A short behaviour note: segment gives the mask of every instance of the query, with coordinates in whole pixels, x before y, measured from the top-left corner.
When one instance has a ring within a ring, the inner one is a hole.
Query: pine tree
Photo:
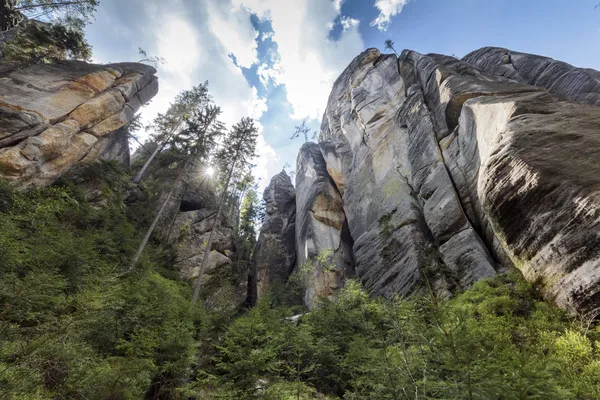
[[[223,123],[218,120],[221,110],[218,106],[212,104],[207,88],[208,83],[195,87],[190,91],[183,92],[178,98],[178,102],[171,107],[167,114],[158,116],[155,122],[164,131],[170,128],[172,132],[180,126],[185,121],[186,127],[182,132],[176,135],[169,133],[161,146],[158,146],[136,177],[135,183],[140,180],[154,158],[160,150],[170,143],[171,147],[178,150],[183,159],[183,165],[179,174],[165,198],[146,233],[133,259],[129,272],[133,271],[149,240],[177,189],[185,181],[185,177],[198,162],[206,159],[211,148],[215,145],[216,141],[223,133]]]
[[[134,184],[140,182],[151,164],[157,156],[169,143],[178,144],[177,140],[179,135],[183,135],[179,144],[184,144],[184,149],[191,151],[191,148],[186,148],[196,139],[194,146],[200,146],[198,138],[204,141],[211,128],[222,130],[222,124],[217,128],[218,123],[216,119],[221,111],[212,102],[212,98],[208,91],[208,82],[203,83],[179,94],[166,113],[157,115],[150,127],[156,132],[151,136],[159,144],[133,180]],[[186,132],[184,128],[186,123],[190,123]]]
[[[98,0],[20,0],[17,4],[14,10],[22,13],[30,19],[48,19],[52,20],[58,18],[54,16],[62,16],[73,21],[80,21],[80,23],[86,23],[91,20],[99,4]]]
[[[215,231],[218,227],[221,212],[223,208],[231,180],[232,175],[236,167],[247,165],[255,155],[258,130],[251,118],[242,118],[230,131],[224,141],[225,145],[216,157],[223,171],[227,170],[228,174],[220,199],[208,240],[204,250],[204,255],[199,274],[195,282],[192,302],[195,303],[199,300],[200,287],[207,263],[210,252]]]
[[[391,50],[397,55],[395,56],[399,56],[399,55],[395,49],[394,46],[394,42],[390,39],[388,39],[384,41],[385,46],[385,50]]]

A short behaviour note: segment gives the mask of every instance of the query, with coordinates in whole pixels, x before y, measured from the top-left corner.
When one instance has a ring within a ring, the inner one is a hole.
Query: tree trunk
[[[182,170],[161,206],[154,219],[151,225],[148,229],[145,236],[142,241],[134,257],[131,265],[128,272],[132,272],[135,268],[151,236],[162,216],[176,189],[178,188],[179,184],[186,173],[187,169],[188,162],[186,162],[183,166]]]
[[[143,177],[153,160],[164,147],[168,141],[172,138],[175,132],[181,125],[183,120],[182,117],[169,133],[163,142],[160,144],[157,143],[157,147],[154,151],[150,157],[146,162],[143,167],[136,176],[133,180],[134,183],[139,183]]]
[[[212,245],[214,233],[220,221],[220,216],[222,208],[233,172],[234,171],[235,161],[234,161],[229,172],[227,180],[222,194],[220,200],[218,208],[215,216],[215,220],[213,224],[205,250],[199,274],[195,281],[194,286],[194,290],[192,299],[192,303],[195,304],[197,303],[199,299],[201,282],[205,271]],[[234,159],[237,158],[237,153],[236,156]]]
[[[159,152],[161,151],[164,146],[166,142],[166,139],[165,142],[159,145],[157,143],[157,147],[148,159],[141,170],[138,173],[133,180],[134,183],[139,183],[150,165]]]

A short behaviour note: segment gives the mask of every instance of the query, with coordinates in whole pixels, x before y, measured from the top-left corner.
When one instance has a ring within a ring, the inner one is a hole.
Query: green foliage
[[[128,184],[129,178],[113,164],[97,164],[78,171],[75,176],[51,186],[26,193],[14,192],[7,183],[0,184],[0,200],[2,207],[0,214],[0,399],[22,399],[72,398],[77,399],[139,399],[148,394],[163,398],[178,398],[177,388],[184,385],[196,353],[199,311],[189,305],[190,289],[184,283],[168,279],[157,272],[166,268],[156,263],[161,260],[154,247],[150,253],[155,262],[144,261],[144,265],[137,274],[124,278],[117,277],[128,264],[139,240],[139,232],[127,217],[119,187]]]
[[[243,172],[249,163],[256,155],[256,146],[258,134],[258,130],[255,125],[254,120],[250,118],[242,118],[239,122],[232,127],[223,140],[227,145],[222,147],[217,155],[217,159],[222,171],[230,171],[236,168]]]
[[[271,292],[252,309],[234,319],[230,312],[208,312],[190,304],[191,290],[187,284],[168,277],[172,274],[169,258],[152,244],[134,275],[120,276],[129,264],[146,222],[124,205],[123,193],[133,190],[128,176],[114,164],[104,163],[83,168],[52,186],[21,194],[4,182],[0,183],[0,398],[13,399],[339,399],[353,400],[442,399],[600,399],[600,329],[586,321],[576,321],[543,301],[535,289],[514,272],[475,284],[471,289],[449,300],[424,295],[410,299],[374,299],[354,281],[349,281],[334,300],[327,300],[310,313],[298,306],[303,292],[302,279],[291,279],[284,285],[272,285]],[[307,269],[328,267],[331,253],[322,252]],[[241,226],[252,220],[250,206],[257,201],[250,195],[243,208]],[[210,278],[221,282],[225,278],[216,275]]]
[[[55,15],[62,16],[67,19],[77,21],[81,24],[88,22],[93,16],[99,3],[99,0],[73,0],[69,1],[61,0],[20,0],[15,10],[24,13],[28,18],[37,19],[56,20]]]
[[[250,189],[242,202],[240,217],[240,221],[239,234],[242,240],[246,253],[251,255],[256,243],[257,229],[259,213],[261,201],[255,189]]]
[[[231,325],[219,347],[209,384],[199,379],[196,383],[196,392],[209,396],[225,395],[234,398],[314,398],[327,395],[331,398],[360,399],[597,399],[600,391],[599,352],[595,330],[583,329],[580,325],[538,298],[537,294],[516,272],[474,285],[472,289],[449,301],[429,297],[387,301],[370,298],[355,281],[350,281],[335,301],[330,301],[296,321],[289,319],[292,311],[270,306],[267,299]]]
[[[92,50],[85,38],[83,27],[79,26],[70,26],[60,23],[47,24],[29,23],[17,30],[14,37],[2,46],[2,62],[21,66],[40,63],[47,63],[63,59],[73,59],[89,61],[92,55]]]

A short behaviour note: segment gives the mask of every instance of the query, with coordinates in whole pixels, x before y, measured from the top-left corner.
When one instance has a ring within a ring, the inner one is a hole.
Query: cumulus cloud
[[[211,30],[214,35],[222,44],[229,54],[234,56],[239,66],[248,68],[258,61],[257,56],[257,44],[256,40],[259,34],[254,28],[250,20],[250,14],[247,9],[239,7],[222,6],[227,2],[213,2],[209,2],[209,25]]]
[[[405,5],[408,3],[408,0],[376,0],[375,6],[379,11],[380,13],[376,19],[371,22],[371,26],[375,26],[382,32],[386,31],[390,23],[392,17],[400,13]]]
[[[274,31],[272,39],[277,45],[277,58],[274,64],[259,65],[259,75],[263,83],[272,82],[279,85],[285,85],[288,99],[293,109],[292,118],[298,120],[306,117],[317,119],[322,116],[333,82],[354,57],[363,50],[364,44],[358,31],[359,21],[348,18],[341,18],[343,29],[337,40],[329,39],[330,33],[335,21],[340,17],[342,1],[306,0],[287,1],[275,0],[232,0],[235,7],[246,8],[257,14],[261,18],[270,21]]]
[[[257,62],[257,43],[258,33],[251,24],[249,9],[234,7],[230,2],[218,0],[204,0],[193,2],[180,2],[177,8],[162,0],[103,0],[95,22],[87,28],[88,37],[94,48],[97,62],[108,62],[130,60],[137,60],[137,48],[142,47],[151,55],[157,55],[166,59],[166,64],[159,66],[160,91],[149,106],[142,109],[143,120],[148,122],[154,118],[158,112],[164,112],[178,93],[208,80],[210,91],[215,101],[223,110],[222,119],[229,127],[247,115],[259,119],[267,110],[267,100],[259,95],[257,89],[248,83],[239,67],[248,67]],[[258,142],[258,157],[254,174],[265,178],[278,171],[274,166],[278,161],[275,151],[264,139],[261,132]],[[125,26],[129,29],[112,29],[113,25]],[[236,58],[237,66],[233,61],[230,55]]]

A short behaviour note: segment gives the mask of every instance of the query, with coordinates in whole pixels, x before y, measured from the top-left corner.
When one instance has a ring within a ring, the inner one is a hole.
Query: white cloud
[[[260,40],[263,41],[267,40],[268,39],[272,38],[273,34],[273,32],[263,32],[260,37]]]
[[[249,116],[257,120],[261,118],[264,113],[268,110],[267,102],[266,98],[259,97],[256,87],[252,87],[252,96],[250,105],[249,110]]]
[[[281,161],[273,148],[266,142],[264,137],[261,132],[258,137],[257,142],[257,156],[254,162],[255,166],[253,170],[253,174],[258,182],[259,180],[261,190],[269,184],[271,177],[275,175],[281,167]],[[262,132],[262,125],[260,129]]]
[[[214,1],[209,4],[208,10],[209,14],[209,25],[211,30],[214,35],[221,43],[229,54],[233,54],[236,58],[238,65],[247,68],[258,61],[257,54],[257,44],[256,40],[259,34],[254,28],[250,20],[250,13],[244,8],[227,6],[225,2],[216,2]]]
[[[276,84],[285,84],[288,100],[293,108],[292,118],[299,119],[307,117],[317,119],[321,117],[334,81],[355,56],[363,50],[364,44],[358,31],[359,21],[347,18],[342,19],[344,28],[338,40],[329,40],[329,35],[334,22],[340,15],[342,0],[298,0],[294,1],[268,0],[233,0],[234,6],[248,8],[264,19],[270,20],[274,31],[272,39],[278,46],[278,61],[273,65],[259,65],[259,75],[263,83],[271,81]]]
[[[376,0],[375,6],[380,12],[377,18],[371,22],[371,26],[375,26],[382,32],[386,31],[390,23],[392,17],[400,13],[405,5],[408,3],[408,0]]]
[[[138,60],[137,47],[142,47],[152,56],[157,55],[166,59],[166,63],[158,68],[160,91],[148,106],[142,109],[143,120],[148,123],[160,112],[164,112],[178,93],[208,80],[210,92],[223,111],[221,120],[230,126],[246,115],[258,119],[267,111],[267,99],[259,97],[257,89],[248,83],[241,70],[228,55],[233,53],[239,66],[249,66],[257,61],[256,51],[258,34],[251,24],[249,10],[240,8],[233,8],[230,2],[219,0],[198,0],[194,2],[182,2],[175,9],[171,3],[160,0],[128,0],[125,5],[122,0],[103,0],[95,22],[87,28],[88,37],[93,46],[99,62]],[[278,158],[274,150],[260,134],[257,151],[259,155],[254,172],[265,180],[279,171]],[[113,29],[113,25],[126,25],[129,29]]]
[[[275,62],[274,64],[270,65],[266,63],[262,63],[258,66],[257,73],[259,77],[261,83],[266,87],[271,83],[278,85],[282,83],[283,77],[282,78],[283,73],[281,65],[279,62]]]
[[[352,30],[353,29],[357,29],[360,23],[360,21],[359,20],[348,17],[342,17],[341,22],[344,31]]]

